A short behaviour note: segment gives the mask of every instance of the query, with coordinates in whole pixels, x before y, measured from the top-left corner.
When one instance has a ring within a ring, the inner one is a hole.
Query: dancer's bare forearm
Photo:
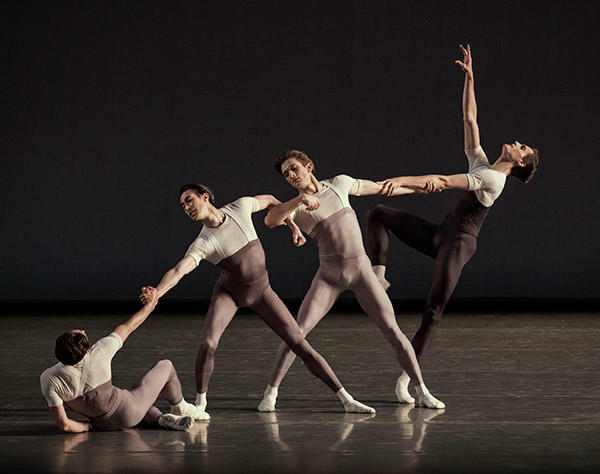
[[[67,415],[63,405],[60,405],[56,407],[50,407],[49,410],[57,428],[64,432],[73,433],[77,433],[86,432],[91,429],[91,424],[88,422],[79,422],[79,421],[70,419]]]
[[[158,293],[156,289],[152,287],[142,287],[142,293],[147,301],[141,309],[134,314],[126,321],[115,328],[114,330],[121,338],[123,342],[145,321],[155,308],[158,300]]]
[[[298,196],[286,202],[271,207],[265,219],[265,225],[270,228],[284,224],[287,218],[299,207],[303,204],[303,195],[298,195]]]
[[[464,145],[465,149],[472,149],[477,148],[480,144],[479,128],[477,121],[477,107],[475,95],[474,84],[473,64],[472,59],[470,45],[465,49],[461,44],[460,48],[463,54],[463,61],[457,60],[455,62],[462,70],[465,74],[462,101],[464,132]]]
[[[195,259],[189,256],[187,256],[180,260],[177,265],[164,274],[158,285],[156,286],[157,298],[160,298],[172,288],[177,285],[182,278],[196,268],[197,265]],[[143,291],[139,298],[142,304],[147,304],[149,300],[148,296]]]

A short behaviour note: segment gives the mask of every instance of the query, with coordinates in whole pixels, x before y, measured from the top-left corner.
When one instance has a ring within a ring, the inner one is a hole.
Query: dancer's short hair
[[[205,193],[209,195],[209,200],[211,204],[216,205],[215,201],[215,197],[214,193],[211,188],[203,184],[185,184],[180,187],[178,195],[179,199],[183,193],[188,190],[193,190],[199,195],[205,194]]]
[[[275,168],[278,173],[282,174],[281,168],[284,162],[289,159],[293,158],[297,160],[305,166],[309,163],[313,163],[313,172],[315,169],[314,164],[312,160],[304,152],[297,150],[287,150],[278,156],[275,162]]]
[[[66,365],[74,365],[83,359],[89,348],[89,341],[86,335],[80,332],[68,331],[59,336],[56,340],[55,347],[55,357],[61,362]]]
[[[514,166],[511,171],[510,175],[516,177],[524,183],[528,183],[532,179],[538,168],[539,164],[539,152],[536,148],[532,148],[533,151],[524,157],[523,160],[525,162],[525,166],[522,167],[518,166]]]

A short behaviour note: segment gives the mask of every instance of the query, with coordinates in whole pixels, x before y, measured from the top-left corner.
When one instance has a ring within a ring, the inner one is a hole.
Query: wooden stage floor
[[[81,314],[59,316],[35,314],[7,315],[0,317],[4,341],[1,350],[0,367],[4,380],[0,394],[0,463],[6,472],[201,472],[298,472],[600,472],[600,314],[451,314],[444,317],[433,347],[421,363],[427,387],[447,405],[446,410],[436,411],[395,404],[394,383],[400,371],[390,348],[373,323],[361,314],[334,314],[326,317],[309,337],[311,344],[326,357],[348,390],[356,397],[378,409],[373,416],[344,414],[335,396],[297,360],[282,385],[276,413],[262,414],[255,411],[268,377],[279,340],[255,315],[239,314],[225,333],[217,353],[216,366],[208,395],[209,423],[198,422],[189,433],[147,429],[79,434],[61,434],[54,428],[39,388],[39,373],[54,363],[53,346],[56,335],[70,328],[85,328],[92,341],[103,336],[128,315]],[[194,396],[194,364],[203,315],[156,313],[129,340],[113,361],[113,381],[118,387],[131,387],[158,359],[169,358],[175,363],[188,401]],[[399,326],[411,338],[419,324],[419,315],[398,315]]]

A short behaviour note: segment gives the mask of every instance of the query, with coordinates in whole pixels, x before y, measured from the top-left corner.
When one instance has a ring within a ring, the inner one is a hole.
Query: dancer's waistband
[[[339,254],[335,254],[319,255],[320,262],[326,262],[339,261],[351,259],[359,258],[366,255],[364,249],[359,249],[350,251]]]

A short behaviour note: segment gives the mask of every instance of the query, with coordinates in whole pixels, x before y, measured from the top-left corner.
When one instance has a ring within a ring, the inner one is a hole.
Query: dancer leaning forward
[[[347,412],[374,413],[374,409],[355,400],[344,388],[324,358],[309,345],[289,311],[270,286],[264,251],[254,228],[251,215],[279,203],[272,195],[259,195],[252,197],[242,197],[220,208],[216,206],[213,192],[207,186],[198,184],[183,185],[179,193],[180,203],[187,216],[193,221],[203,223],[202,229],[179,263],[165,274],[156,288],[159,298],[172,288],[187,274],[196,268],[203,259],[221,267],[221,272],[213,291],[209,308],[204,323],[196,364],[196,394],[195,406],[203,418],[210,418],[206,411],[208,384],[214,368],[215,354],[222,334],[240,307],[248,307],[258,314],[269,327],[283,340],[283,344],[292,352],[300,357],[311,373],[320,379],[337,395]],[[177,415],[194,415],[195,410],[188,411],[189,406],[174,406],[171,412]],[[297,244],[304,240],[296,226],[291,224],[294,239]],[[148,295],[142,292],[141,301],[146,303]]]

